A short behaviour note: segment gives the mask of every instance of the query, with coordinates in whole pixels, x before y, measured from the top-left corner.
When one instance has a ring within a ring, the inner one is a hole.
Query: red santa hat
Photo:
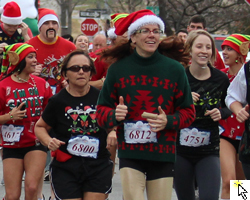
[[[129,37],[142,27],[148,24],[158,24],[161,30],[164,32],[165,26],[163,21],[158,17],[150,10],[146,9],[142,10],[140,10],[132,13],[130,14],[120,22],[119,27],[116,28],[115,33],[118,35],[123,35],[127,30],[128,32],[128,37]]]
[[[246,3],[250,5],[250,0],[245,0]]]
[[[21,10],[19,6],[16,2],[12,1],[7,3],[6,3],[4,7],[0,7],[1,19],[2,22],[7,24],[14,25],[18,25],[22,23],[22,19]]]
[[[44,23],[47,21],[56,21],[58,24],[59,26],[59,20],[57,15],[54,10],[49,9],[45,8],[39,8],[38,11],[39,16],[38,21],[38,28],[40,28],[43,24]]]

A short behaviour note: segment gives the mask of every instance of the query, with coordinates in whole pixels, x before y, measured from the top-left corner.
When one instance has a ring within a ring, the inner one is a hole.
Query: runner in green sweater
[[[176,130],[189,126],[193,121],[195,116],[195,112],[191,93],[184,68],[180,63],[161,54],[157,51],[160,41],[160,36],[164,29],[164,24],[161,19],[156,16],[149,10],[141,10],[131,14],[123,20],[121,24],[115,31],[117,35],[121,35],[128,30],[129,43],[114,48],[105,53],[104,57],[118,59],[109,69],[108,73],[99,97],[97,109],[97,116],[99,125],[107,129],[111,129],[117,126],[118,152],[118,156],[120,159],[120,171],[124,196],[124,200],[144,200],[144,188],[147,187],[147,195],[149,200],[171,200],[175,154]],[[179,48],[180,59],[184,55]],[[144,112],[150,113],[151,115],[144,117]],[[136,47],[131,51],[131,44]],[[162,52],[162,47],[158,50]]]

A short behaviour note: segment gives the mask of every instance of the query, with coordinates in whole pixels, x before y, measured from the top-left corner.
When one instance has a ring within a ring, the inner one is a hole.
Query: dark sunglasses
[[[71,70],[69,71],[75,72],[79,72],[81,68],[84,72],[88,72],[91,71],[91,67],[87,65],[83,65],[82,67],[78,65],[74,65],[68,68],[66,68],[66,71]]]

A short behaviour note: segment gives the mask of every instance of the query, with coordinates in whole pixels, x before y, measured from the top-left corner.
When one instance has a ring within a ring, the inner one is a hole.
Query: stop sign
[[[93,19],[88,19],[84,20],[81,24],[81,30],[84,34],[88,36],[92,36],[96,34],[98,31],[98,23]]]

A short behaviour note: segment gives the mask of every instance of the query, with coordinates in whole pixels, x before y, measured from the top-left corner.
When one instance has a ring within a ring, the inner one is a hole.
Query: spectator
[[[107,40],[106,36],[101,34],[98,34],[94,36],[93,43],[93,52],[95,52],[100,49],[105,48],[107,45]]]
[[[99,26],[98,34],[104,35],[106,38],[106,33],[105,32],[102,28],[102,26]]]
[[[194,15],[189,21],[187,28],[188,33],[189,33],[193,30],[201,29],[206,30],[207,30],[206,27],[206,22],[205,18],[201,15]],[[216,58],[214,64],[213,62],[213,66],[217,68],[218,69],[224,69],[225,67],[224,62],[223,62],[217,49],[216,50]]]
[[[107,37],[101,34],[98,34],[94,36],[93,43],[93,52],[89,53],[90,57],[95,60],[94,61],[94,62],[96,69],[97,74],[93,76],[89,84],[99,89],[101,89],[103,85],[106,76],[108,65],[108,64],[101,60],[100,61],[100,56],[97,54],[101,52],[101,49],[103,49],[107,48]]]
[[[81,49],[82,50],[86,53],[88,53],[89,45],[89,39],[86,35],[82,34],[79,35],[75,37],[77,38],[75,38],[74,43],[77,49]]]
[[[64,34],[66,35],[62,35],[62,39],[63,38],[71,42],[75,41],[74,40],[74,38],[69,34]]]
[[[182,29],[178,30],[180,31],[177,31],[176,35],[185,43],[187,39],[188,32],[186,30]]]

